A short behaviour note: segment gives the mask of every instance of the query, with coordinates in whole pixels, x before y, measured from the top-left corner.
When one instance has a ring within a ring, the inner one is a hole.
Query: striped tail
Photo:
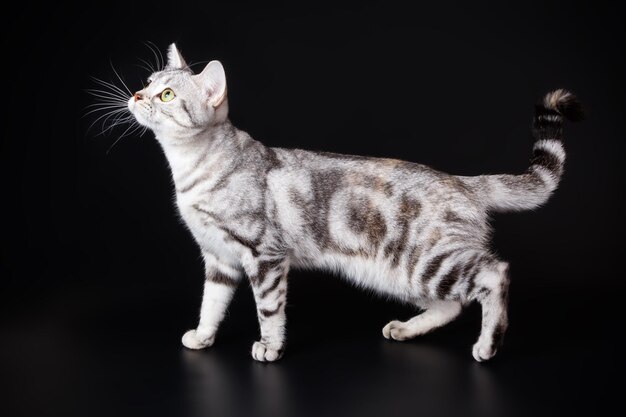
[[[530,166],[526,173],[519,175],[495,175],[467,178],[466,182],[478,191],[487,203],[489,210],[503,212],[533,209],[545,203],[557,187],[563,173],[565,160],[565,151],[562,143],[564,118],[573,121],[582,120],[584,116],[581,105],[573,94],[563,89],[559,89],[545,95],[542,101],[536,107],[535,115],[533,120],[532,131],[535,142],[533,148],[533,156],[530,162]]]

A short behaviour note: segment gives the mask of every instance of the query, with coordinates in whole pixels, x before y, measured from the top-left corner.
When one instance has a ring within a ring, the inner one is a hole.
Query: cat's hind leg
[[[425,311],[405,322],[397,321],[391,321],[382,330],[384,338],[391,339],[400,341],[410,339],[429,332],[448,323],[454,319],[460,314],[462,306],[460,302],[439,300],[431,302],[427,307]]]
[[[508,325],[508,318],[507,314],[509,281],[508,274],[508,264],[505,262],[497,262],[483,268],[476,276],[475,281],[475,286],[472,291],[468,296],[475,299],[481,303],[482,309],[482,323],[481,332],[478,341],[474,344],[472,353],[475,359],[480,362],[487,360],[494,356],[497,350],[498,346],[502,343],[503,337]]]

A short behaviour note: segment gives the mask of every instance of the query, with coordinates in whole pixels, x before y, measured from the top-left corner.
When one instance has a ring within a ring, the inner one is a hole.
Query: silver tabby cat
[[[563,116],[575,120],[581,117],[580,107],[573,95],[563,90],[551,91],[536,108],[533,126],[534,155],[528,170],[520,175],[487,175],[468,177],[449,175],[419,164],[397,160],[267,147],[232,125],[228,118],[225,70],[218,61],[211,61],[200,74],[194,75],[173,43],[169,48],[167,67],[150,75],[149,85],[130,98],[127,106],[140,124],[151,129],[164,150],[172,171],[179,211],[202,251],[206,273],[199,325],[182,336],[183,345],[193,350],[211,346],[237,286],[247,275],[256,301],[261,337],[252,347],[252,357],[259,361],[275,361],[282,356],[285,346],[287,279],[289,268],[316,268],[335,271],[354,283],[425,310],[408,321],[391,321],[381,331],[386,339],[406,340],[429,332],[457,318],[463,307],[476,300],[482,307],[482,328],[472,353],[477,361],[488,360],[495,354],[507,327],[508,264],[489,252],[489,212],[527,210],[543,205],[557,186],[563,171],[565,153],[562,143]]]

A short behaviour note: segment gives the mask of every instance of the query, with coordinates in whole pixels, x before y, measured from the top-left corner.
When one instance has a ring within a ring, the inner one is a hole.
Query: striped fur
[[[453,320],[469,302],[478,301],[484,307],[481,334],[472,351],[478,362],[493,357],[507,327],[508,265],[490,252],[488,214],[492,210],[517,210],[534,208],[546,201],[562,177],[565,154],[562,144],[563,117],[577,118],[579,106],[571,94],[561,89],[547,95],[536,111],[533,126],[535,141],[531,165],[525,174],[462,177],[446,174],[418,164],[405,161],[266,147],[229,123],[225,78],[222,65],[213,60],[201,74],[193,75],[173,44],[166,69],[151,75],[150,85],[129,100],[129,108],[139,122],[153,130],[171,166],[180,215],[203,251],[206,270],[206,282],[198,327],[184,334],[182,343],[193,350],[210,346],[238,283],[247,275],[256,300],[261,337],[251,348],[254,360],[275,361],[284,353],[288,272],[290,268],[314,268],[334,271],[356,284],[422,308],[425,312],[405,322],[392,321],[382,329],[387,339],[403,340],[424,334]],[[167,87],[176,93],[176,99],[161,103],[158,95]]]
[[[498,211],[513,211],[533,209],[545,203],[558,186],[564,170],[565,152],[563,145],[563,126],[564,118],[575,122],[584,118],[581,106],[572,94],[561,89],[547,94],[536,108],[532,129],[534,139],[533,154],[528,171],[521,175],[489,175],[474,177],[462,177],[463,181],[477,194],[482,196],[489,210]]]

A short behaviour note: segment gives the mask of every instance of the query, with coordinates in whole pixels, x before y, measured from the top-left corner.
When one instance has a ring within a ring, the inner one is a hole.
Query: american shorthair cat
[[[453,176],[419,164],[399,160],[267,147],[232,125],[228,118],[228,100],[224,67],[217,61],[209,62],[201,73],[194,74],[173,43],[169,48],[167,65],[150,75],[149,84],[124,102],[138,123],[153,131],[169,162],[176,191],[176,201],[180,214],[203,252],[206,276],[198,326],[182,335],[182,345],[194,350],[211,346],[238,284],[247,276],[256,301],[261,338],[252,345],[252,357],[259,361],[275,361],[283,355],[285,343],[287,280],[289,268],[314,268],[334,271],[354,283],[424,310],[407,321],[390,321],[381,331],[385,338],[403,341],[429,332],[455,319],[466,305],[475,301],[482,305],[482,329],[471,354],[478,361],[488,360],[495,354],[507,328],[508,264],[489,251],[489,212],[529,210],[544,204],[560,182],[566,155],[562,143],[564,117],[575,121],[582,117],[580,106],[572,94],[561,89],[547,94],[537,106],[532,128],[535,141],[529,169],[520,175]]]

